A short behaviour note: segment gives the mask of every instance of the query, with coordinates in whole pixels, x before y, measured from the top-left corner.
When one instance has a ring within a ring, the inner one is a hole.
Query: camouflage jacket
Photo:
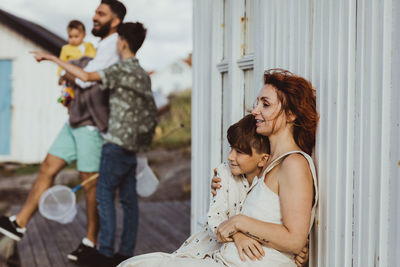
[[[107,133],[104,137],[105,141],[119,145],[128,150],[138,152],[145,151],[150,146],[157,122],[157,111],[151,88],[151,81],[149,75],[139,64],[138,60],[133,57],[119,62],[99,72],[102,79],[102,83],[101,88],[110,90],[109,102],[110,110],[108,129]]]

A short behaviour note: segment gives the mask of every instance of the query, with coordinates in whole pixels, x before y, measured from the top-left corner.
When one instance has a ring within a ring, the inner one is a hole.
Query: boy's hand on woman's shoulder
[[[220,179],[217,175],[217,171],[218,170],[214,169],[214,175],[212,179],[211,188],[211,193],[215,196],[217,194],[216,190],[220,188],[221,188],[220,181],[221,183],[221,177]]]

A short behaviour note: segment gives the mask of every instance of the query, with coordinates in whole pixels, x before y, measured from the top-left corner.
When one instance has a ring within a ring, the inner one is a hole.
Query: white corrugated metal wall
[[[240,118],[262,84],[262,74],[265,69],[281,67],[310,79],[317,90],[318,108],[321,116],[315,156],[319,174],[320,203],[319,207],[318,226],[314,230],[311,266],[399,266],[394,254],[400,250],[400,198],[398,194],[400,187],[400,79],[398,74],[400,70],[400,30],[394,25],[400,25],[400,2],[393,0],[340,0],[336,1],[322,0],[295,1],[291,0],[234,0],[206,1],[194,1],[194,42],[193,65],[194,74],[193,95],[192,230],[196,230],[208,206],[209,178],[213,167],[226,158],[227,147],[225,141],[226,127]]]
[[[7,59],[12,61],[12,86],[11,93],[12,97],[11,124],[11,146],[9,155],[0,155],[0,162],[6,161],[10,161],[26,163],[38,162],[43,160],[51,144],[60,130],[62,126],[67,120],[67,110],[56,101],[60,94],[60,88],[57,84],[57,66],[49,62],[37,63],[29,51],[39,51],[44,49],[34,43],[14,30],[5,25],[0,23],[0,59]]]

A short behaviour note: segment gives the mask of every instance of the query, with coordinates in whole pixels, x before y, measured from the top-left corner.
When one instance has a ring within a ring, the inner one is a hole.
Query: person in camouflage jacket
[[[135,175],[137,162],[136,153],[149,149],[157,122],[157,111],[151,88],[150,76],[143,70],[135,56],[137,51],[141,47],[146,35],[146,30],[141,23],[135,23],[122,23],[118,29],[119,38],[117,43],[118,51],[122,60],[106,69],[96,72],[86,72],[78,67],[60,60],[55,56],[41,52],[33,52],[37,61],[49,60],[54,62],[83,81],[101,81],[101,88],[109,90],[110,96],[109,100],[110,110],[108,130],[104,138],[105,142],[103,146],[97,190],[97,197],[100,220],[100,238],[98,255],[93,255],[93,263],[97,266],[114,266],[124,259],[132,256],[135,243],[138,223],[138,206],[136,192],[136,179]],[[114,201],[117,189],[119,189],[119,197],[123,207],[124,216],[123,229],[117,262],[113,261],[115,230],[115,212]]]

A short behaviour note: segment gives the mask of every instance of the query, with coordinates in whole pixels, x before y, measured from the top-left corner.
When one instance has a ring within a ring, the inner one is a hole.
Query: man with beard
[[[56,176],[65,166],[73,161],[77,160],[77,168],[83,181],[99,171],[101,151],[103,139],[100,133],[106,131],[108,119],[108,96],[94,89],[84,90],[86,88],[99,85],[95,83],[85,83],[78,79],[74,79],[76,84],[80,87],[71,106],[69,122],[65,124],[56,138],[40,167],[39,173],[31,190],[22,208],[16,215],[10,217],[0,216],[0,233],[5,235],[17,241],[21,240],[30,219],[37,210],[40,197],[53,183]],[[116,0],[102,0],[95,12],[93,19],[93,25],[92,34],[101,38],[97,48],[97,56],[86,65],[85,71],[90,72],[104,69],[119,61],[117,46],[118,35],[117,30],[118,26],[123,20],[126,13],[126,8],[122,3]],[[87,212],[87,234],[77,248],[67,256],[69,260],[84,263],[95,251],[99,224],[96,201],[96,183],[92,182],[84,187]],[[85,102],[85,109],[78,105],[81,102]],[[67,74],[68,79],[74,78]],[[86,90],[92,94],[85,94]]]

